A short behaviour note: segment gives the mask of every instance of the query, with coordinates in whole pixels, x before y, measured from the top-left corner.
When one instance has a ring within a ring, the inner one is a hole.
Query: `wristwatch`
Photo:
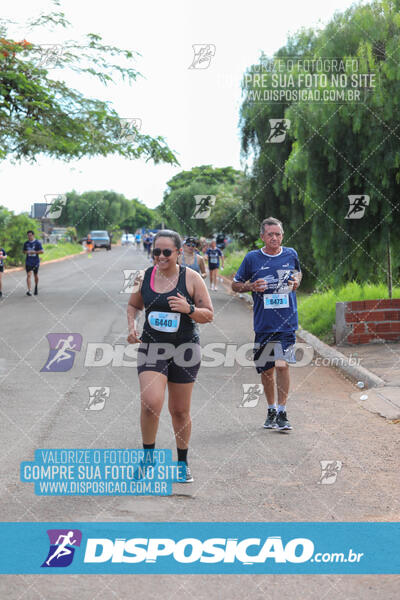
[[[195,308],[195,305],[193,303],[189,303],[189,307],[190,309],[188,314],[190,315],[194,312]]]

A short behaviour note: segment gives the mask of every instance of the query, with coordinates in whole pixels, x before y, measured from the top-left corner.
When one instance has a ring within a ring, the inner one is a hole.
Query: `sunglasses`
[[[159,257],[162,253],[165,257],[167,257],[171,256],[173,251],[172,250],[167,248],[167,249],[162,250],[159,248],[155,248],[153,251],[153,256]]]
[[[186,242],[185,245],[191,247],[196,247],[196,243],[194,242]]]

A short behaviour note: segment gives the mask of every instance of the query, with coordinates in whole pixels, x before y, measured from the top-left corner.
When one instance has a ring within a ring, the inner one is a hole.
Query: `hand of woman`
[[[128,343],[134,344],[137,343],[141,343],[142,341],[139,337],[139,335],[136,329],[131,329],[127,338]]]
[[[177,296],[169,296],[167,299],[169,303],[169,305],[172,311],[176,312],[185,313],[189,313],[190,309],[189,303],[188,302],[185,296],[184,297],[179,291]]]

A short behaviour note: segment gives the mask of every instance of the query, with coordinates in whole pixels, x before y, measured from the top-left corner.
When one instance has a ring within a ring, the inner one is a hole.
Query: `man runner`
[[[268,404],[268,414],[264,426],[268,429],[288,430],[292,429],[287,417],[286,405],[289,388],[289,370],[288,363],[295,363],[294,345],[296,340],[295,332],[298,327],[297,304],[295,291],[301,282],[301,272],[297,252],[292,248],[282,247],[283,230],[282,222],[270,216],[261,223],[260,236],[264,243],[263,248],[249,252],[241,264],[232,284],[233,291],[241,293],[251,291],[253,298],[255,341],[254,356],[257,372],[261,374],[261,378]],[[275,369],[278,395],[278,407],[275,402],[274,373]]]
[[[28,241],[24,242],[23,251],[26,256],[26,264],[25,264],[27,276],[27,290],[26,295],[31,296],[31,273],[33,270],[35,283],[34,295],[38,295],[38,284],[39,280],[38,276],[38,272],[40,264],[39,254],[43,254],[43,248],[41,242],[35,239],[34,232],[31,230],[27,231]]]
[[[4,269],[4,260],[7,256],[6,252],[5,252],[4,248],[0,248],[0,297],[2,297],[2,276]]]

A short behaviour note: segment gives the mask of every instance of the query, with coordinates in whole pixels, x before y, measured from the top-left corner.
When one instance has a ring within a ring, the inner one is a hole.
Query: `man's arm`
[[[252,285],[250,281],[244,282],[239,282],[233,281],[231,287],[233,291],[238,293],[242,293],[250,291],[253,291],[251,287]]]

